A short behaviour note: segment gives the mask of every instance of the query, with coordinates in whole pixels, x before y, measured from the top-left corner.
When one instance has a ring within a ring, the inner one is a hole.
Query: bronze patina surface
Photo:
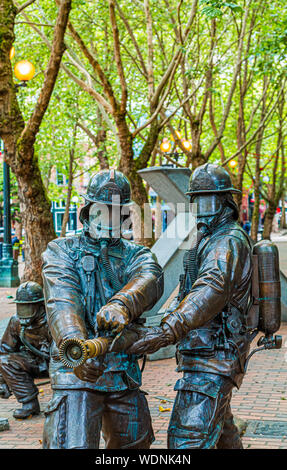
[[[82,235],[51,241],[43,255],[43,269],[44,289],[48,321],[53,340],[50,368],[53,397],[47,408],[43,442],[43,448],[98,448],[101,429],[108,448],[149,448],[153,438],[151,420],[145,395],[140,389],[141,373],[138,363],[138,355],[121,352],[110,352],[98,358],[90,358],[73,370],[60,361],[59,349],[65,340],[76,338],[80,340],[91,340],[96,336],[115,336],[131,323],[136,322],[144,311],[150,309],[163,293],[163,272],[149,249],[115,235],[106,215],[101,219],[101,202],[114,210],[130,203],[130,184],[123,174],[114,170],[101,171],[92,178],[85,197],[86,203],[80,215],[84,227]]]
[[[40,410],[39,404],[37,396],[39,392],[34,382],[34,378],[44,377],[48,377],[49,359],[49,353],[51,341],[51,336],[48,329],[42,288],[36,283],[30,281],[21,284],[17,290],[16,295],[17,314],[11,317],[2,338],[0,345],[0,396],[3,398],[8,398],[12,392],[20,403],[22,403],[22,409],[18,409],[14,411],[14,417],[24,419],[33,414],[39,414]]]
[[[177,355],[178,371],[183,373],[183,377],[176,382],[175,389],[177,393],[168,431],[168,447],[174,449],[209,448],[241,448],[242,444],[230,408],[231,395],[233,387],[240,387],[244,374],[244,364],[248,353],[253,331],[247,327],[247,321],[252,272],[251,245],[250,240],[237,222],[238,210],[232,196],[234,191],[228,173],[217,165],[206,164],[196,170],[192,175],[188,194],[198,207],[197,218],[198,230],[197,241],[192,249],[186,252],[184,259],[184,273],[181,277],[179,295],[171,304],[159,328],[150,331],[147,335],[132,346],[129,351],[135,353],[153,353],[163,346],[173,343],[177,343]]]

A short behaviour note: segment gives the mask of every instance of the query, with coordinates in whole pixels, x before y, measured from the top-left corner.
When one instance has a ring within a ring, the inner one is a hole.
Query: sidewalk
[[[237,416],[248,421],[248,426],[243,439],[244,448],[287,449],[287,375],[286,346],[280,350],[260,352],[254,355],[250,362],[249,368],[240,391],[233,392],[232,407],[233,413]],[[148,400],[152,418],[154,431],[156,440],[151,447],[166,449],[166,433],[175,394],[173,387],[180,375],[175,372],[175,359],[169,359],[152,362],[147,362],[143,377],[143,384],[142,389],[148,392]],[[12,415],[13,411],[18,405],[15,399],[11,397],[7,400],[0,400],[0,417],[9,419],[10,429],[6,431],[0,432],[0,449],[9,448],[9,449],[26,448],[32,449],[41,448],[44,417],[43,412],[51,396],[50,384],[39,386],[40,392],[39,398],[42,412],[40,416],[34,417],[25,421],[15,420]],[[287,339],[287,323],[283,324],[279,333],[283,335],[283,346]],[[41,383],[46,379],[39,379],[35,383]]]

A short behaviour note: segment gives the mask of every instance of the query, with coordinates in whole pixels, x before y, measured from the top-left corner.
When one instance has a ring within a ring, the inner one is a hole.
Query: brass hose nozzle
[[[71,338],[64,341],[61,345],[59,349],[59,355],[61,360],[67,367],[74,368],[79,366],[86,362],[87,359],[103,355],[107,352],[112,341],[113,338],[99,337],[92,339],[88,340],[84,340],[77,338]]]

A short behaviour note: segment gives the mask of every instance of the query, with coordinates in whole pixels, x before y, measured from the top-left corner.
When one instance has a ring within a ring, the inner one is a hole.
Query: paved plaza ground
[[[247,373],[242,386],[239,391],[233,391],[232,409],[236,416],[248,421],[248,426],[243,439],[244,449],[287,449],[287,376],[286,347],[280,350],[259,352],[253,356]],[[166,433],[175,394],[172,387],[180,374],[175,372],[176,363],[174,359],[147,362],[144,373],[142,389],[149,393],[148,399],[156,439],[151,448],[166,449]],[[8,448],[13,449],[22,448],[41,449],[44,416],[43,412],[51,396],[50,384],[39,385],[40,391],[39,398],[42,412],[40,416],[33,417],[25,421],[15,420],[12,416],[13,411],[18,405],[15,399],[11,397],[7,400],[0,400],[0,416],[9,419],[10,429],[0,433],[0,449]],[[284,324],[279,332],[283,337],[283,345],[287,339],[287,324]],[[42,383],[45,379],[40,379],[37,383]],[[278,422],[274,429],[273,422]]]
[[[248,370],[240,390],[234,390],[232,401],[232,411],[238,417],[246,420],[248,425],[243,438],[244,449],[287,449],[287,323],[283,322],[279,333],[283,338],[283,346],[281,350],[259,352],[251,359]],[[148,400],[156,439],[152,446],[153,449],[166,449],[167,428],[175,395],[173,388],[176,381],[180,376],[175,370],[176,366],[174,358],[157,361],[148,361],[144,372],[142,389],[148,392]],[[0,400],[0,417],[9,419],[10,429],[6,431],[0,432],[0,449],[42,449],[42,434],[44,419],[44,411],[51,396],[50,384],[39,385],[40,393],[39,398],[41,406],[41,414],[24,421],[14,419],[12,415],[13,411],[18,405],[15,399],[11,397],[7,400]],[[15,306],[8,297],[15,294],[16,289],[0,288],[0,336],[1,336],[9,318],[15,311]],[[287,240],[285,236],[279,241],[283,243],[280,248],[280,263],[285,266],[287,255]],[[42,384],[46,379],[38,379],[37,383]]]

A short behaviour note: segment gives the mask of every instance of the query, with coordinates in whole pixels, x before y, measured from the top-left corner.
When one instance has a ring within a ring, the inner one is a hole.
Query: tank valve
[[[263,336],[260,338],[259,339],[257,343],[258,347],[264,346],[263,347],[263,349],[280,349],[282,346],[282,336],[280,335],[275,335],[275,337],[271,336]]]
[[[250,358],[257,352],[262,350],[269,349],[280,349],[282,346],[282,336],[280,335],[275,335],[275,337],[272,336],[274,335],[267,335],[269,336],[264,336],[260,337],[257,343],[258,348],[256,348],[252,351],[251,352],[247,358],[245,363],[244,370],[246,372]]]

